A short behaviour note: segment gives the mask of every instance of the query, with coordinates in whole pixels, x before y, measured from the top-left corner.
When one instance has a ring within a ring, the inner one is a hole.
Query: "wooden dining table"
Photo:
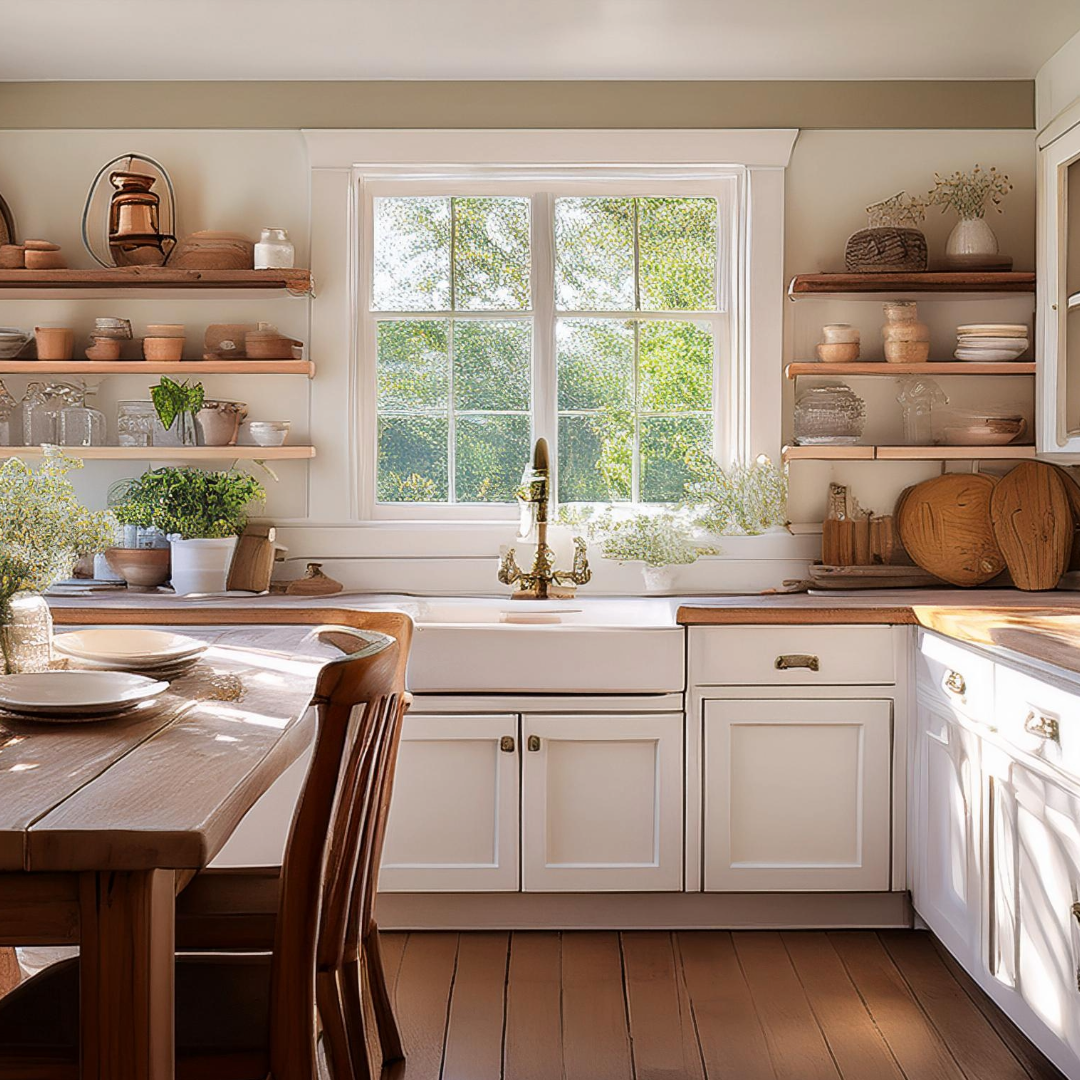
[[[340,653],[309,638],[310,626],[257,625],[180,627],[164,612],[170,628],[202,637],[210,645],[193,670],[173,679],[164,696],[120,719],[52,725],[0,717],[0,945],[80,946],[80,1047],[82,1080],[164,1080],[174,1075],[173,998],[176,892],[197,872],[209,865],[251,806],[312,741],[315,717],[309,705],[322,662]],[[87,611],[69,621],[90,622]]]

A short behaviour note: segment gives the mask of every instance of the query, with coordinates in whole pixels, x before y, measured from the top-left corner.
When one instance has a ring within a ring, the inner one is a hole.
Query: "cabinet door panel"
[[[475,716],[425,716],[413,714],[405,718],[382,862],[379,888],[383,891],[513,891],[518,889],[519,783],[519,756],[517,750],[517,717],[513,715]],[[513,739],[513,752],[502,749],[503,738]]]
[[[651,714],[635,716],[527,716],[523,718],[523,882],[525,891],[679,890],[682,883],[683,782],[682,775],[683,717],[679,714]]]
[[[891,702],[883,700],[718,700],[705,702],[705,886],[707,891],[772,890],[885,890],[889,888],[891,771]]]
[[[980,900],[978,842],[979,809],[977,804],[979,769],[976,740],[948,717],[921,704],[918,711],[919,751],[918,854],[913,894],[916,910],[948,947],[964,964],[973,964],[978,953]]]

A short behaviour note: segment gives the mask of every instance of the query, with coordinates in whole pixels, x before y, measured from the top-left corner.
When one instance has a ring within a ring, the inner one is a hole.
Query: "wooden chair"
[[[251,896],[276,894],[274,908],[262,927],[272,933],[272,953],[178,953],[176,968],[177,1077],[218,1080],[318,1080],[320,1036],[332,1080],[365,1080],[389,1072],[404,1059],[382,967],[373,909],[380,857],[403,715],[408,703],[403,676],[413,626],[407,616],[386,614],[380,624],[394,635],[345,627],[325,628],[319,636],[355,651],[328,663],[320,674],[313,702],[319,716],[314,752],[291,827],[281,870],[207,873],[219,893],[232,891],[240,909],[251,908]],[[0,1078],[73,1079],[78,1075],[78,960],[56,963],[0,999]]]

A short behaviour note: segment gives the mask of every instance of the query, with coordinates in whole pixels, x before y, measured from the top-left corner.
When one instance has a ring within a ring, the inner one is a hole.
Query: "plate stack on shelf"
[[[957,327],[957,347],[954,354],[956,360],[974,362],[1005,362],[1018,360],[1029,348],[1028,329],[1024,324],[970,324]]]

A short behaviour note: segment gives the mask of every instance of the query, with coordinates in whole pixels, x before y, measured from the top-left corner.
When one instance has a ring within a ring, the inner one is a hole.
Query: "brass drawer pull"
[[[530,752],[536,752],[540,750],[540,745],[541,745],[539,736],[535,735],[529,735],[527,742],[527,747]]]
[[[1030,711],[1024,721],[1024,730],[1028,733],[1050,741],[1058,742],[1060,738],[1059,724],[1056,719]]]
[[[966,693],[966,682],[963,676],[957,671],[950,670],[943,681],[943,685],[946,690],[958,696],[964,696]]]
[[[513,753],[516,748],[516,743],[513,736],[503,736],[500,741],[500,751],[507,753]]]
[[[803,668],[816,672],[820,671],[820,662],[818,656],[807,654],[785,654],[776,657],[774,666],[778,670],[787,670]]]

